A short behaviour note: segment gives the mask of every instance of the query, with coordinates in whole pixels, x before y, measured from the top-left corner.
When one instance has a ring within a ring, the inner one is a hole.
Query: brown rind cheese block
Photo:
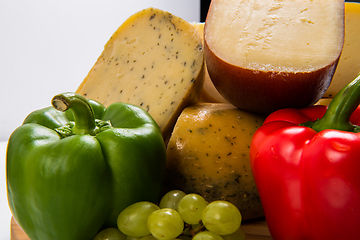
[[[212,0],[205,24],[204,35],[204,52],[208,71],[211,79],[222,96],[232,104],[242,109],[255,112],[269,113],[278,109],[289,107],[299,108],[314,104],[321,98],[330,84],[341,53],[344,39],[344,1],[338,0],[291,1],[257,0],[234,0],[228,1]]]

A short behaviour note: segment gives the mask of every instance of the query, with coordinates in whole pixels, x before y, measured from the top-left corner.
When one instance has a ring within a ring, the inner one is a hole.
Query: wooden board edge
[[[18,225],[14,217],[11,218],[10,231],[10,240],[30,240],[24,232]]]

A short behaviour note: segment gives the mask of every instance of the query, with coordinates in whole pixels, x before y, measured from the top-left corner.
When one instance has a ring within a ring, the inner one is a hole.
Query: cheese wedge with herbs
[[[191,106],[184,109],[177,121],[167,147],[167,154],[166,179],[164,185],[165,190],[179,189],[187,193],[197,193],[204,197],[207,201],[224,200],[231,202],[239,208],[244,220],[254,219],[263,216],[262,207],[251,170],[249,155],[249,150],[252,137],[255,131],[263,124],[265,117],[260,115],[247,112],[239,109],[227,103],[198,103],[197,105]]]
[[[150,113],[161,129],[164,136],[168,135],[181,111],[187,106],[197,102],[203,85],[204,72],[202,39],[192,24],[168,12],[153,8],[149,8],[140,11],[129,17],[117,30],[107,42],[101,55],[79,87],[76,92],[88,98],[96,100],[107,106],[114,102],[124,102],[133,104],[141,107]]]
[[[327,97],[331,98],[335,96],[342,88],[354,79],[360,72],[360,30],[360,3],[354,2],[345,2],[345,32],[343,49],[340,57],[339,62],[330,85],[323,97]]]

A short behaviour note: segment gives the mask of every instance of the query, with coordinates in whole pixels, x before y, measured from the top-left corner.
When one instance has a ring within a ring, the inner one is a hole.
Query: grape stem
[[[187,224],[186,222],[183,233],[180,235],[184,236],[187,236],[192,238],[193,237],[198,233],[206,230],[205,227],[201,221],[200,222],[200,223],[195,225]]]

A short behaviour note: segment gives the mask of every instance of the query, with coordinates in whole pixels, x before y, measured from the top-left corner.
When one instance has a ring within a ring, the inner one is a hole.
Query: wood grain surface
[[[19,226],[17,224],[14,218],[12,216],[11,220],[10,231],[10,240],[29,240],[29,239]]]
[[[246,223],[242,223],[242,227],[247,236],[247,240],[272,240],[271,236],[267,227],[266,221],[262,220],[255,220],[257,221],[253,221]],[[11,220],[11,226],[10,233],[11,231],[11,236],[10,240],[30,240],[18,225],[13,217]]]

